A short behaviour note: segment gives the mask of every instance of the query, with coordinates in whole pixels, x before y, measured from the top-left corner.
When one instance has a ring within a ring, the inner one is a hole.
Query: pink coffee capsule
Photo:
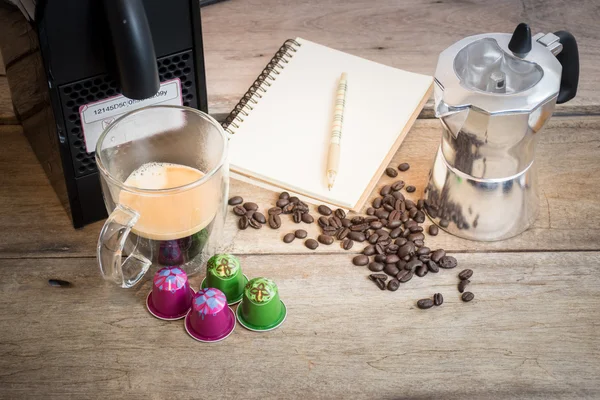
[[[198,341],[207,342],[213,342],[222,340],[229,336],[234,330],[236,323],[236,319],[233,311],[228,305],[226,297],[221,291],[215,288],[200,289],[193,297],[192,307],[185,320],[185,327],[188,334]]]
[[[194,292],[190,287],[185,271],[179,267],[175,266],[161,268],[154,276],[152,289],[147,298],[147,308],[152,315],[160,319],[167,320],[174,320],[183,318],[190,309],[192,299]]]

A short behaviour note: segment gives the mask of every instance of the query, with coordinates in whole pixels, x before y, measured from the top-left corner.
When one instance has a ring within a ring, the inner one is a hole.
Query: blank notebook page
[[[431,77],[395,69],[298,38],[301,45],[293,56],[271,83],[248,114],[234,131],[230,141],[230,165],[234,172],[341,207],[354,208],[382,165],[385,158],[427,93],[432,83]],[[325,173],[337,85],[342,72],[349,73],[341,142],[341,156],[338,174],[333,189],[328,191]]]

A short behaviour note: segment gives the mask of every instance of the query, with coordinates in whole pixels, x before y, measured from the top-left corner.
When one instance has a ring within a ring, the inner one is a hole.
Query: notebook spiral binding
[[[269,81],[275,81],[280,72],[294,55],[298,48],[302,45],[293,39],[287,39],[275,54],[251,86],[246,92],[222,124],[223,128],[231,134],[235,133],[234,129],[239,127],[243,120],[242,116],[248,116],[248,111],[253,110],[252,104],[257,104],[258,100],[263,97],[261,93],[266,93],[271,84]]]

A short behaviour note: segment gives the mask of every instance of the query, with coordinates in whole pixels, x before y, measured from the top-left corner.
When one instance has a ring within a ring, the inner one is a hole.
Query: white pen
[[[343,72],[339,81],[337,90],[331,136],[330,140],[326,173],[329,191],[333,187],[338,171],[340,156],[342,128],[346,94],[347,88],[347,73]]]

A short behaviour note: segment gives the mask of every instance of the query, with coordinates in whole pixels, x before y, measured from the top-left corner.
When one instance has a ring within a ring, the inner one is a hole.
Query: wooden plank
[[[0,76],[4,76],[6,73],[4,61],[2,56],[2,52],[0,50]]]
[[[11,95],[6,76],[1,75],[0,78],[0,125],[9,124],[17,124],[18,121],[15,115],[11,98]]]
[[[578,40],[581,63],[579,92],[577,98],[557,109],[563,113],[578,113],[582,107],[589,113],[600,113],[600,28],[595,17],[600,10],[598,1],[591,0],[579,1],[576,6],[565,0],[514,0],[499,2],[492,0],[473,2],[454,1],[382,0],[345,0],[286,2],[276,0],[228,1],[202,10],[210,113],[228,113],[247,89],[285,39],[299,36],[358,56],[398,68],[433,75],[439,53],[453,43],[467,36],[488,32],[512,32],[519,22],[529,23],[533,32],[552,32],[565,29],[571,31]]]
[[[520,236],[505,241],[488,243],[463,240],[444,233],[425,239],[430,248],[442,247],[454,251],[600,250],[600,157],[598,152],[600,117],[560,118],[551,119],[547,128],[540,135],[537,155],[541,193],[539,217],[531,229]],[[4,172],[0,177],[0,227],[0,257],[16,257],[95,256],[95,246],[101,223],[93,224],[77,231],[72,228],[69,218],[52,189],[19,127],[5,126],[0,128],[0,169]],[[284,234],[299,228],[307,229],[312,237],[316,237],[316,225],[294,224],[289,216],[283,216],[283,227],[277,231],[264,226],[259,232],[252,229],[238,231],[233,213],[229,212],[224,239],[226,249],[239,253],[305,253],[309,251],[298,241],[286,245],[280,240]],[[419,188],[415,194],[406,196],[416,200],[424,188],[431,162],[439,142],[440,129],[436,120],[418,120],[392,162],[393,167],[404,161],[411,163],[411,169],[398,177]],[[246,200],[257,202],[264,212],[276,202],[277,194],[248,184],[232,180],[230,194],[243,196]],[[337,243],[331,246],[320,245],[316,252],[344,252]],[[378,188],[394,180],[384,175]],[[361,247],[357,245],[351,252],[359,251]]]
[[[167,322],[152,319],[143,306],[150,282],[135,290],[127,291],[102,283],[93,259],[0,260],[3,278],[0,282],[0,382],[2,398],[117,398],[192,398],[201,393],[203,398],[394,398],[493,399],[600,398],[600,277],[595,268],[600,262],[600,253],[524,253],[457,255],[461,267],[474,269],[471,288],[477,298],[467,305],[460,300],[456,288],[458,268],[406,282],[397,292],[381,292],[365,277],[367,269],[350,266],[344,256],[310,255],[302,258],[287,256],[242,256],[243,271],[251,277],[268,276],[276,281],[288,309],[288,318],[280,328],[268,333],[254,333],[237,326],[232,336],[215,345],[195,342],[185,334],[181,321]],[[428,310],[416,309],[415,301],[438,292],[445,296],[444,305]],[[66,289],[49,287],[48,278],[68,279],[75,287]],[[200,276],[191,277],[192,286],[198,288]]]

